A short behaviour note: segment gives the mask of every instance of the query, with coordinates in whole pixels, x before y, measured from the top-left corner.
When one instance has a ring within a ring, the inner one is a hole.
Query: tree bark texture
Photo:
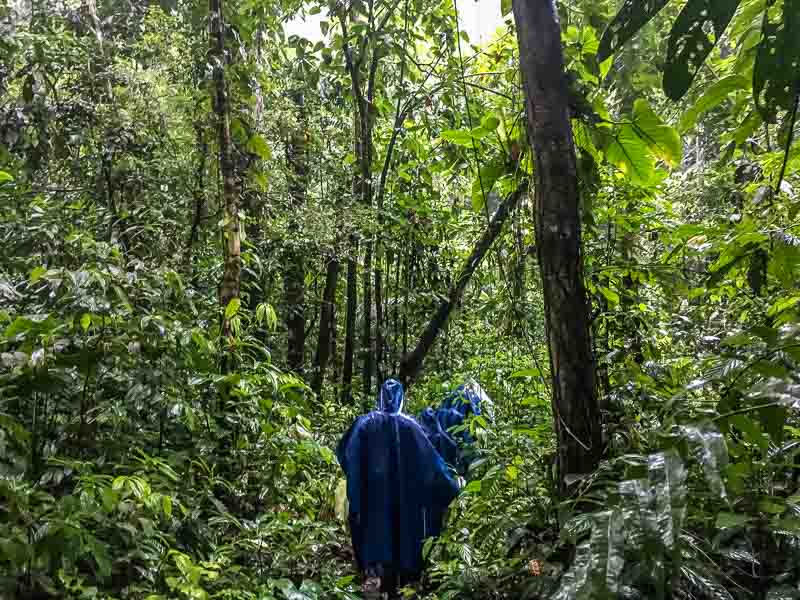
[[[346,306],[344,355],[342,370],[342,401],[349,403],[352,399],[352,383],[354,364],[355,336],[357,297],[357,264],[356,259],[358,252],[358,240],[353,234],[350,238],[350,256],[347,263]]]
[[[362,359],[362,389],[364,397],[368,398],[371,393],[373,373],[373,365],[375,356],[372,335],[372,325],[373,305],[372,296],[373,288],[372,283],[373,261],[373,243],[369,240],[366,244],[362,285],[363,289],[362,308],[363,312],[361,349]]]
[[[372,179],[374,103],[378,67],[381,56],[377,35],[383,27],[392,11],[388,11],[384,20],[378,26],[375,21],[374,0],[368,0],[368,31],[357,43],[358,52],[354,54],[347,23],[353,17],[348,10],[342,10],[339,15],[343,39],[343,51],[350,79],[354,108],[354,151],[357,167],[353,183],[353,198],[359,198],[365,208],[371,209],[373,202],[373,184]],[[371,394],[375,355],[372,336],[372,268],[375,249],[373,241],[365,240],[365,251],[363,281],[363,316],[361,341],[362,375],[362,388],[366,398]],[[348,369],[348,349],[354,352],[354,334],[349,331],[346,335],[343,393],[349,396],[352,385],[352,367]],[[350,324],[350,298],[355,299],[356,291],[350,287],[351,276],[349,263],[348,268],[348,328]],[[361,71],[367,56],[370,57],[365,86]],[[356,265],[352,262],[354,279]],[[355,251],[355,245],[351,243],[351,252]]]
[[[404,385],[410,385],[420,373],[425,358],[433,346],[453,310],[460,301],[464,291],[472,276],[493,243],[499,235],[505,222],[518,204],[521,197],[527,191],[527,186],[523,185],[507,197],[499,207],[482,236],[475,245],[469,258],[463,266],[455,282],[451,285],[446,299],[442,300],[418,341],[414,350],[404,356],[400,368],[400,377]]]
[[[365,251],[363,281],[363,316],[362,341],[362,382],[364,398],[371,396],[375,356],[374,345],[372,336],[373,294],[373,257],[375,249],[375,243],[369,238],[365,245]],[[372,136],[373,124],[372,113],[374,82],[374,70],[377,66],[377,60],[373,58],[372,66],[370,73],[367,99],[362,98],[360,112],[361,123],[357,131],[360,135],[360,152],[357,156],[359,160],[360,170],[359,182],[361,201],[365,208],[371,209],[373,204],[372,164],[373,160],[373,143]]]
[[[223,275],[219,291],[219,300],[223,313],[222,336],[227,337],[231,333],[230,320],[224,316],[224,312],[231,300],[239,297],[241,273],[241,244],[238,200],[235,179],[230,128],[230,110],[225,79],[225,31],[223,21],[223,0],[209,0],[210,26],[210,56],[213,67],[213,79],[214,109],[217,119],[220,171],[223,183],[224,222],[223,226],[224,242],[224,260]]]
[[[320,327],[314,365],[314,374],[312,382],[312,389],[316,395],[320,396],[332,350],[332,342],[334,338],[336,324],[335,319],[335,308],[336,294],[340,264],[337,257],[332,256],[328,262],[326,269],[326,280],[320,312]]]
[[[342,372],[342,402],[349,403],[352,397],[352,382],[354,367],[356,315],[357,301],[357,260],[359,248],[358,237],[354,232],[349,237],[348,243],[349,249],[349,257],[347,263],[345,338]],[[357,110],[353,117],[354,141],[354,156],[359,157],[361,152],[360,135],[360,118]],[[356,171],[353,175],[352,184],[352,199],[355,200],[361,197],[360,171]],[[354,83],[354,94],[356,88]]]
[[[200,233],[200,226],[206,209],[205,204],[205,173],[208,150],[208,146],[204,138],[202,122],[198,119],[194,124],[196,139],[196,147],[198,154],[198,163],[195,172],[195,186],[193,194],[194,200],[189,238],[187,244],[185,261],[187,270],[192,281],[196,281],[194,266],[194,245],[198,241]]]
[[[553,0],[513,0],[512,6],[517,30],[522,74],[525,86],[528,136],[535,155],[535,191],[537,251],[543,283],[545,319],[550,358],[553,396],[552,407],[558,440],[559,490],[563,495],[574,476],[591,472],[601,459],[601,422],[595,380],[595,367],[590,338],[590,309],[583,280],[576,158],[568,109],[568,98],[558,18]]]
[[[287,346],[287,363],[289,370],[295,373],[302,374],[304,367],[305,339],[305,264],[302,247],[299,241],[299,223],[296,219],[290,224],[288,246],[285,254],[284,287],[286,306]],[[287,161],[289,169],[289,193],[292,206],[296,213],[305,203],[307,180],[306,137],[302,91],[295,91],[292,95],[298,114],[299,125],[291,134],[287,144]]]

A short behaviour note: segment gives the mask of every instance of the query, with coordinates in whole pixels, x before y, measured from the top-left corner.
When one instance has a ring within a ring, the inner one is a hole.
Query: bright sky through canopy
[[[471,43],[479,45],[488,41],[496,29],[504,23],[501,15],[500,0],[458,0],[458,7],[461,26],[468,34]],[[287,35],[297,34],[311,41],[317,41],[322,39],[319,22],[328,18],[326,14],[320,13],[315,15],[307,15],[304,19],[296,18],[289,22],[285,27]]]

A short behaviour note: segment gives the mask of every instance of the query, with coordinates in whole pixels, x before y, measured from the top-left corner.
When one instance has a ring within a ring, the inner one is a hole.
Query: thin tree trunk
[[[376,309],[375,342],[375,368],[378,384],[385,379],[384,356],[384,339],[385,335],[384,320],[387,313],[387,305],[385,304],[391,283],[391,268],[389,251],[379,243],[378,264],[375,270],[375,305]],[[383,277],[385,271],[386,277],[386,290],[383,289]]]
[[[396,253],[395,278],[394,293],[393,328],[391,365],[393,374],[397,373],[396,366],[398,363],[399,354],[398,350],[400,342],[399,325],[399,310],[400,288],[400,279],[402,268],[402,252],[398,249]]]
[[[402,358],[408,354],[409,348],[409,334],[408,317],[410,298],[410,291],[414,282],[414,275],[416,262],[417,250],[416,242],[415,241],[408,256],[406,266],[406,283],[404,296],[402,330],[403,328],[403,337],[402,354],[400,358],[400,364],[398,367],[398,374],[402,365]]]
[[[314,374],[312,384],[312,389],[317,396],[321,394],[326,372],[332,349],[332,341],[335,329],[335,304],[340,264],[337,256],[332,256],[328,262],[326,269],[326,280],[320,312],[320,325],[317,348],[315,356]]]
[[[196,138],[196,145],[199,155],[199,159],[195,174],[194,205],[193,210],[191,227],[187,245],[185,264],[192,280],[195,281],[194,264],[194,245],[199,238],[200,225],[205,209],[205,192],[204,177],[208,150],[208,146],[204,138],[201,122],[199,120],[194,123]]]
[[[344,356],[343,360],[341,397],[343,403],[350,403],[352,399],[352,381],[354,369],[356,315],[357,305],[357,261],[359,250],[358,236],[353,232],[349,237],[349,255],[347,265],[346,307]],[[360,168],[360,158],[362,151],[360,131],[361,125],[360,113],[357,109],[353,117],[353,138],[354,152]],[[362,184],[359,169],[353,173],[352,186],[352,202],[362,197]],[[354,79],[353,88],[355,94],[357,87]],[[357,71],[351,68],[351,72],[357,77]],[[348,64],[350,64],[349,52],[347,50]]]
[[[362,353],[362,380],[363,392],[365,399],[370,396],[372,384],[374,356],[374,350],[372,336],[372,283],[373,243],[369,240],[366,245],[363,278],[363,300],[362,304],[363,312],[363,322],[361,347]]]
[[[101,59],[103,63],[102,76],[98,79],[104,80],[105,84],[106,101],[110,104],[113,102],[113,93],[111,81],[105,72],[108,67],[109,62],[103,37],[102,24],[97,11],[96,0],[86,0],[86,6],[92,20],[92,25],[98,46]]]
[[[299,232],[299,222],[294,218],[289,227],[289,247],[285,254],[284,286],[286,303],[287,349],[287,364],[290,371],[301,375],[304,367],[305,339],[305,265],[302,247],[298,244]],[[289,190],[292,206],[296,212],[305,204],[307,180],[306,150],[303,97],[301,91],[295,91],[292,96],[298,110],[299,128],[293,132],[287,145],[287,161],[290,173]]]
[[[475,245],[470,256],[462,268],[456,280],[450,288],[446,299],[442,300],[418,341],[414,350],[403,357],[400,369],[400,379],[406,385],[410,385],[416,378],[421,370],[424,359],[433,346],[441,330],[445,326],[452,311],[458,304],[469,281],[489,249],[500,233],[505,222],[517,205],[521,197],[527,191],[527,186],[523,185],[511,194],[502,202],[482,236]]]
[[[352,383],[354,363],[357,292],[357,266],[356,259],[358,252],[358,242],[355,235],[350,235],[350,255],[347,265],[346,315],[344,357],[342,371],[342,401],[348,403],[352,401]]]
[[[553,395],[552,406],[558,440],[559,488],[565,494],[573,477],[590,472],[596,467],[602,455],[601,438],[602,429],[595,380],[595,367],[590,338],[590,309],[583,280],[576,158],[568,109],[569,101],[564,70],[560,28],[554,4],[549,0],[513,0],[512,7],[517,28],[522,76],[525,84],[528,136],[535,154],[537,251],[543,282],[545,321],[550,357]]]
[[[334,301],[333,310],[330,345],[330,354],[332,365],[331,381],[340,381],[342,370],[342,357],[338,352],[338,312],[336,303]],[[339,269],[341,273],[341,262]]]
[[[371,239],[366,242],[363,278],[363,313],[362,350],[363,354],[362,381],[364,397],[369,398],[371,394],[375,360],[374,341],[372,337],[373,267],[373,261],[375,249],[375,244]],[[373,144],[372,137],[372,115],[374,80],[374,69],[377,65],[377,59],[373,59],[373,67],[370,72],[367,100],[363,104],[361,115],[361,125],[359,129],[361,135],[360,178],[362,205],[371,210],[373,202],[372,167]]]
[[[630,354],[635,363],[640,365],[644,362],[642,340],[639,320],[634,313],[634,307],[639,304],[638,295],[638,284],[630,273],[633,268],[634,258],[635,232],[627,231],[623,234],[621,242],[622,259],[628,271],[622,279],[623,290],[621,296],[621,306],[624,312],[625,330],[621,333],[623,337],[628,337]],[[630,215],[634,214],[638,207],[634,201],[626,205],[626,213]]]
[[[365,208],[372,208],[373,193],[372,176],[373,143],[372,138],[376,78],[379,61],[381,56],[377,42],[377,34],[393,11],[388,11],[380,26],[376,28],[374,8],[374,0],[368,0],[368,32],[366,37],[361,39],[358,56],[354,57],[347,25],[350,17],[349,9],[340,11],[339,16],[344,44],[343,48],[347,70],[350,76],[355,111],[354,116],[355,123],[354,130],[355,152],[359,173],[354,178],[354,196],[360,199]],[[363,277],[363,305],[362,354],[363,361],[362,382],[365,396],[370,396],[375,357],[372,348],[372,268],[374,245],[372,241],[367,241],[365,251],[365,261]],[[351,385],[352,377],[347,368],[348,357],[346,344],[345,371],[344,393],[349,394]],[[361,68],[367,55],[371,55],[367,75],[366,90],[362,85]],[[348,272],[348,302],[355,297],[355,289],[350,293],[350,272]],[[350,307],[348,303],[348,325]]]
[[[224,263],[222,280],[219,290],[219,302],[223,312],[222,323],[222,337],[228,337],[231,332],[230,320],[225,314],[225,309],[232,300],[239,297],[241,272],[239,208],[232,155],[232,144],[230,130],[230,112],[225,79],[225,33],[223,21],[223,0],[209,0],[210,24],[210,55],[213,67],[214,87],[214,110],[217,118],[220,172],[223,180],[223,195],[224,217],[223,221],[224,247]]]

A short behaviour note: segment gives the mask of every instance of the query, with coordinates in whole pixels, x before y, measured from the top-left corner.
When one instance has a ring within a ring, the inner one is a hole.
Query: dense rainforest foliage
[[[342,473],[332,450],[354,417],[372,407],[379,384],[389,376],[404,381],[412,414],[470,378],[481,383],[494,408],[469,421],[479,451],[440,538],[425,543],[429,569],[415,592],[419,598],[680,598],[789,600],[800,595],[800,143],[795,143],[800,82],[800,0],[558,0],[502,0],[503,25],[485,45],[474,45],[459,24],[459,3],[448,0],[0,0],[0,598],[220,599],[297,600],[361,598],[342,506]],[[287,22],[307,14],[323,17],[315,40],[285,34]]]

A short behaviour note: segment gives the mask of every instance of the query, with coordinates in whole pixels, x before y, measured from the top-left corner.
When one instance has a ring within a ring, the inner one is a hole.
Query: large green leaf
[[[655,174],[653,161],[647,146],[635,130],[633,125],[623,125],[617,134],[611,138],[605,150],[606,159],[614,165],[636,185],[645,186],[649,185],[653,182]]]
[[[625,0],[623,5],[603,34],[597,56],[599,62],[603,61],[619,49],[628,41],[661,10],[668,4],[669,0]]]
[[[787,413],[786,407],[780,406],[774,406],[772,407],[765,407],[758,411],[758,415],[760,419],[762,427],[776,445],[781,445],[784,435],[784,427],[786,423]]]
[[[587,125],[578,119],[572,119],[573,133],[573,137],[576,147],[585,151],[598,163],[600,162],[600,157],[596,146],[592,138],[591,131]]]
[[[472,184],[471,193],[471,197],[473,209],[477,212],[483,211],[485,204],[485,199],[484,194],[489,195],[498,179],[504,174],[505,170],[504,165],[499,163],[490,163],[480,168],[480,177],[476,177]]]
[[[481,121],[481,128],[488,132],[492,132],[496,130],[500,123],[500,119],[495,114],[491,113],[484,116]]]
[[[682,157],[682,143],[679,135],[676,130],[662,121],[645,100],[637,99],[633,108],[635,130],[650,150],[652,154],[672,167],[679,165]]]
[[[795,306],[800,303],[800,295],[791,296],[782,298],[773,303],[769,308],[767,313],[769,317],[773,317]]]
[[[473,142],[473,137],[470,131],[466,130],[446,130],[441,132],[441,138],[452,143],[457,145],[471,147]]]
[[[704,113],[717,106],[733,92],[749,88],[750,82],[746,77],[737,74],[728,76],[719,80],[706,89],[697,101],[685,112],[680,121],[679,128],[681,132],[687,131],[694,127],[699,117]]]
[[[775,244],[770,256],[768,268],[768,273],[788,289],[792,288],[795,281],[800,280],[800,246],[789,244],[779,242]]]
[[[750,136],[763,124],[763,120],[761,114],[758,110],[752,110],[735,131],[733,135],[733,139],[736,144],[741,145],[745,143]]]
[[[734,527],[738,527],[746,525],[750,522],[751,518],[750,515],[726,512],[722,512],[717,515],[715,526],[719,529],[725,529]]]
[[[781,18],[777,18],[779,12],[777,7],[766,10],[762,30],[762,38],[757,51],[753,75],[753,89],[756,105],[767,122],[775,122],[778,110],[791,110],[794,105],[796,95],[800,89],[800,0],[784,0]]]
[[[271,151],[267,143],[262,136],[256,134],[251,137],[248,142],[246,147],[248,151],[259,156],[262,160],[269,160],[271,157]]]
[[[760,19],[766,6],[767,0],[741,0],[740,7],[729,26],[728,35],[732,40],[737,40],[747,32],[754,25],[760,25]]]
[[[225,319],[230,319],[237,314],[241,305],[241,300],[237,297],[233,297],[229,302],[225,310]]]
[[[734,15],[741,0],[690,0],[680,13],[670,33],[663,82],[664,91],[669,98],[677,101],[687,92],[694,78],[716,43],[718,42]]]

